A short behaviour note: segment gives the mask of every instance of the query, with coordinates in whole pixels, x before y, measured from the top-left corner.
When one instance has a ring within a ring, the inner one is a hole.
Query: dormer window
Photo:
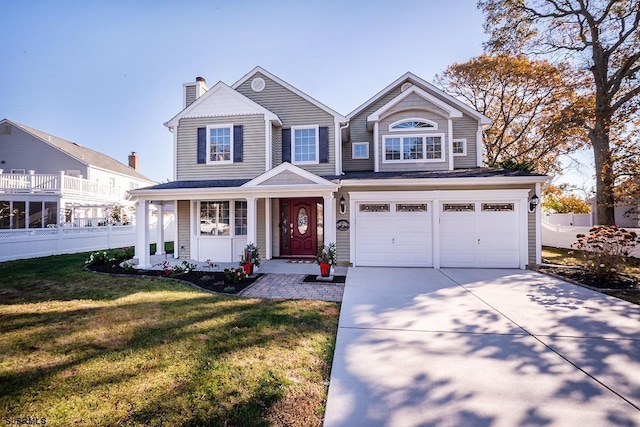
[[[437,130],[438,128],[437,123],[430,120],[424,119],[405,119],[392,123],[389,127],[389,131],[396,131],[419,130]]]

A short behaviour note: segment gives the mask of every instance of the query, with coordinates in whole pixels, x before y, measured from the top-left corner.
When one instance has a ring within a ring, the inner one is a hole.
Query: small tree
[[[570,246],[581,251],[586,261],[586,268],[599,278],[603,278],[617,271],[616,266],[625,262],[630,252],[640,241],[636,233],[616,226],[610,226],[602,225],[594,227],[589,230],[589,235],[577,234],[577,241]]]

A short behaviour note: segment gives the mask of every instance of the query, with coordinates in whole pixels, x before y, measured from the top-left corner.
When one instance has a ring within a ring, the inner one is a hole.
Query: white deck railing
[[[124,190],[120,188],[89,181],[85,179],[61,174],[3,174],[0,174],[0,193],[26,193],[55,194],[65,196],[77,197],[90,200],[111,201],[116,202],[123,196]]]

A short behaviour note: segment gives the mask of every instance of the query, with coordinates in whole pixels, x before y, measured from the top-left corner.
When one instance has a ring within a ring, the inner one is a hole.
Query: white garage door
[[[355,245],[355,266],[410,266],[429,267],[433,266],[432,255],[432,221],[430,204],[423,202],[418,203],[400,202],[385,202],[381,203],[359,203],[356,210]]]
[[[448,267],[520,268],[520,237],[518,217],[518,202],[475,202],[457,203],[442,203],[440,217],[440,229],[441,267]]]

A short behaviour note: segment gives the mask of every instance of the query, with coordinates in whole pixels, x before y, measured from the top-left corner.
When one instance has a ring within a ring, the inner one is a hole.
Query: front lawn
[[[87,253],[9,262],[0,265],[0,419],[46,418],[46,425],[200,425],[223,426],[295,425],[306,426],[321,425],[337,326],[339,304],[316,301],[270,301],[211,295],[177,282],[142,278],[121,278],[83,271]]]

